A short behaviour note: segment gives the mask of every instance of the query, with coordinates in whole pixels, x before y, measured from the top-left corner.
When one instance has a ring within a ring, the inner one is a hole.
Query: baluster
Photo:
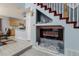
[[[51,3],[49,3],[49,9],[51,7]]]
[[[55,12],[56,10],[56,2],[55,4]]]
[[[68,20],[73,21],[73,8],[69,7],[70,11],[69,9],[70,18],[69,16],[70,19]],[[70,4],[71,4],[71,3],[70,2]]]
[[[77,6],[74,10],[74,20],[77,21]]]
[[[52,5],[54,4],[50,3],[50,7],[52,10]]]
[[[71,8],[71,21],[73,21],[73,8]]]
[[[49,6],[49,2],[47,5],[47,9]]]
[[[79,26],[79,5],[77,8],[77,26]]]
[[[68,10],[69,8],[69,21],[71,21],[71,8],[69,6]]]
[[[47,9],[49,7],[49,3],[47,3]]]
[[[68,10],[66,2],[64,5],[64,13],[63,11],[64,17],[68,17]]]
[[[57,2],[55,8],[56,6],[56,11],[58,14],[57,9]]]
[[[77,21],[77,8],[79,7],[75,7],[74,12],[74,21]]]
[[[58,3],[56,3],[56,11],[58,14]]]
[[[53,8],[53,12],[55,9],[55,3],[52,4],[54,4]]]
[[[62,2],[62,17],[64,17],[64,4]]]
[[[62,2],[61,4],[61,9],[60,10],[62,15]]]
[[[51,9],[54,10],[54,3],[51,4]]]
[[[48,3],[48,8],[50,8],[50,3]]]
[[[49,8],[51,8],[51,2],[49,5]]]
[[[67,9],[67,17],[69,17],[69,8],[66,3]]]
[[[75,26],[78,26],[78,6],[77,9],[77,21],[76,19],[77,25]]]
[[[56,9],[56,3],[54,3],[54,12]]]
[[[73,9],[73,22],[75,20],[74,15],[74,8]],[[73,8],[74,6],[74,5],[73,3]]]
[[[59,12],[61,15],[61,3],[59,3]]]
[[[51,7],[53,12],[54,8],[54,3],[50,4],[53,5]]]
[[[58,5],[57,8],[58,6],[57,11],[58,9],[58,15],[59,13],[59,3],[56,5]]]

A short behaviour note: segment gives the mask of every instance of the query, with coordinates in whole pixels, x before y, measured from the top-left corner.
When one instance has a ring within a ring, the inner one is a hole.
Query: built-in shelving
[[[47,16],[42,13],[38,10],[37,9],[36,15],[37,13],[36,19],[37,17],[36,22],[36,24],[40,23],[39,24],[45,23],[43,24],[50,23],[52,22],[52,19],[51,19]]]

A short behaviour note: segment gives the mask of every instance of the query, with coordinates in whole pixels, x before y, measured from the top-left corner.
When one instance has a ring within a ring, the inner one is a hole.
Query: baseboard
[[[67,49],[65,49],[65,55],[68,56],[79,56],[79,50]]]

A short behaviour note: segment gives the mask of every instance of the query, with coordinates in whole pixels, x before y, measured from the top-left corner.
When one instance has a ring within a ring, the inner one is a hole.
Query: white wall
[[[23,14],[22,14],[24,12],[25,8],[22,8],[22,6],[20,4],[13,4],[13,3],[12,4],[9,4],[9,3],[6,4],[6,3],[0,4],[0,14],[1,16],[6,16],[6,17],[14,17],[15,18],[23,19]],[[20,6],[21,6],[21,7]],[[24,7],[24,6],[23,6]]]

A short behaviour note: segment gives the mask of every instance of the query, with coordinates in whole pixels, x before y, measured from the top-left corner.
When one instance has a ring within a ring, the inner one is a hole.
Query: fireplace
[[[64,32],[64,27],[59,25],[60,26],[37,26],[36,29],[36,40],[39,46],[44,47],[47,49],[49,49],[57,52],[58,53],[63,53],[64,55],[64,36],[63,38]]]
[[[46,38],[58,40],[64,41],[63,40],[64,27],[60,26],[37,26],[36,31],[37,31],[36,34],[36,38],[37,40],[36,41],[38,42],[38,46],[41,42],[41,39],[39,38]]]

